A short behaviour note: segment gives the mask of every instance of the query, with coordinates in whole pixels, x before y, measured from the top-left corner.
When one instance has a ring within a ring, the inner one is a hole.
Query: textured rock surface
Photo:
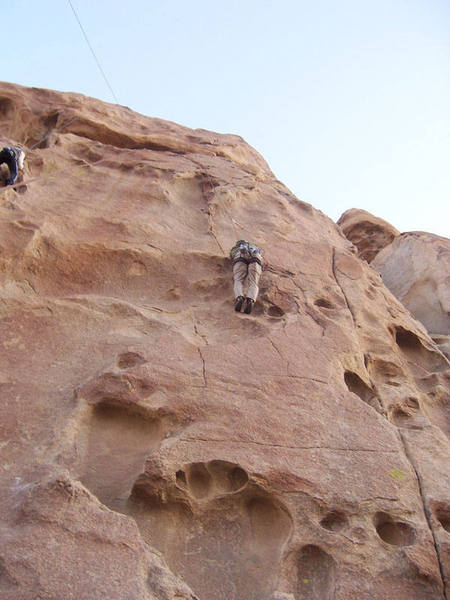
[[[402,233],[393,243],[382,250],[373,261],[373,266],[381,273],[383,281],[392,292],[411,312],[418,319],[422,322],[430,333],[442,336],[450,336],[450,240],[433,234],[421,232]]]
[[[378,273],[353,254],[351,246],[331,220],[296,198],[274,177],[261,157],[237,137],[191,130],[73,94],[0,85],[1,141],[32,144],[47,136],[28,156],[22,188],[0,190],[1,391],[0,594],[2,600],[28,600],[32,598],[255,600],[386,600],[442,599],[450,581],[449,406],[449,364],[428,335],[384,286]],[[252,316],[234,313],[228,251],[238,237],[248,237],[262,246],[268,265],[263,275],[260,299]]]
[[[400,232],[387,222],[382,219],[377,217],[366,211],[359,209],[349,209],[341,215],[337,223],[341,228],[345,235],[358,249],[358,256],[370,263],[382,248],[390,244]]]
[[[359,256],[368,262],[381,273],[383,282],[389,289],[427,329],[432,338],[446,356],[450,358],[450,240],[433,234],[422,232],[409,232],[401,234],[387,222],[359,209],[350,209],[343,214],[337,222],[348,239],[357,246]]]

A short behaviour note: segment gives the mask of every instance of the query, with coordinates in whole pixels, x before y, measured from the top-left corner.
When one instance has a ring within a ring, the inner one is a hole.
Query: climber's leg
[[[262,267],[259,263],[255,261],[250,263],[248,267],[248,288],[247,297],[254,301],[256,301],[259,291],[259,282],[262,271]]]
[[[25,153],[21,148],[17,148],[17,163],[19,171],[24,169],[24,165]]]
[[[234,295],[236,300],[240,296],[244,297],[244,288],[243,290],[244,283],[247,273],[248,266],[245,262],[241,261],[237,261],[233,266],[234,290]]]

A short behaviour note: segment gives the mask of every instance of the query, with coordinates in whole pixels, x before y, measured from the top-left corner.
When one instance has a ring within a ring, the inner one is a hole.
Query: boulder
[[[344,234],[357,248],[358,252],[358,256],[371,263],[380,250],[389,245],[400,232],[394,227],[384,220],[375,216],[370,213],[360,209],[350,209],[343,213],[337,222]]]
[[[372,264],[380,273],[385,284],[390,290],[427,329],[431,335],[438,337],[443,346],[447,343],[442,337],[450,335],[450,239],[424,232],[409,232],[402,234],[395,239],[392,244],[383,249],[375,258]]]

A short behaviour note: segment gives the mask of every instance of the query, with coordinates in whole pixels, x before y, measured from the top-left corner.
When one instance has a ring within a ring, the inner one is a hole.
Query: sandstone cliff
[[[422,327],[384,286],[378,273],[354,254],[353,247],[329,218],[297,199],[273,175],[264,160],[240,138],[181,127],[81,96],[0,84],[1,143],[37,144],[27,157],[23,186],[0,190],[1,395],[0,444],[1,463],[0,596],[3,600],[57,599],[210,600],[417,600],[450,598],[449,401],[449,363]],[[260,297],[252,316],[234,313],[228,249],[241,236],[261,245],[267,260]]]

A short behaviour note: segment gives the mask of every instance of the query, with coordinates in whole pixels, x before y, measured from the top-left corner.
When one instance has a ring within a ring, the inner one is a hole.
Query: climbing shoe
[[[236,312],[240,312],[244,301],[244,297],[242,296],[238,296],[235,301],[235,310]]]
[[[244,310],[245,314],[250,314],[252,311],[254,300],[250,298],[247,298],[246,303],[245,309]]]

